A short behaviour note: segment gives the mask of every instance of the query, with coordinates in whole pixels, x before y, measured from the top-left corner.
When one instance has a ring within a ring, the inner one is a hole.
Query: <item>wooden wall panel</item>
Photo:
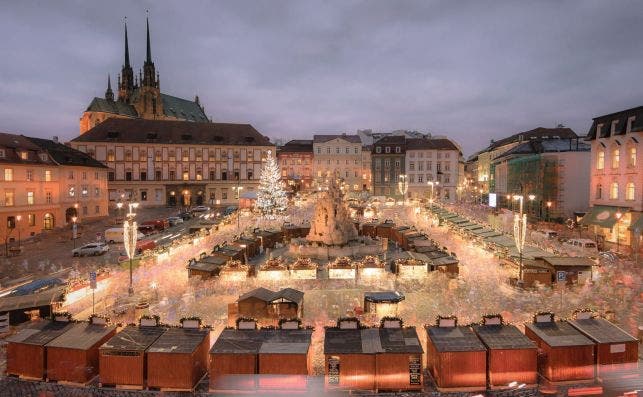
[[[341,355],[332,355],[340,358],[339,384],[328,384],[328,360],[330,355],[326,355],[325,360],[325,384],[327,388],[332,389],[336,388],[340,389],[359,390],[375,390],[376,386],[375,381],[375,354],[343,354]]]
[[[41,379],[45,377],[45,349],[43,346],[39,346],[17,343],[8,343],[7,348],[7,366],[6,373],[8,374]]]
[[[121,385],[144,386],[145,374],[145,352],[136,352],[137,355],[130,356],[110,355],[105,350],[99,353],[99,365],[100,383],[110,385]]]
[[[638,370],[638,344],[635,340],[630,342],[625,343],[625,351],[612,353],[610,349],[610,344],[597,344],[596,349],[597,375],[601,377],[607,376],[624,372],[630,372]]]
[[[210,390],[239,390],[254,389],[256,385],[257,356],[253,354],[210,354],[209,357]]]
[[[491,386],[506,386],[511,382],[523,383],[529,385],[537,383],[537,349],[513,349],[511,350],[490,350],[488,353],[488,364],[489,382]]]
[[[378,354],[376,357],[376,386],[378,390],[422,390],[422,376],[420,381],[420,385],[410,385],[410,376],[409,365],[411,356],[419,356],[421,364],[422,360],[421,354],[394,354],[389,353],[385,354]]]

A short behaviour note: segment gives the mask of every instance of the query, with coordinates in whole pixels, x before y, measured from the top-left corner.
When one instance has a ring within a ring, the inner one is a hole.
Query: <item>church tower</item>
[[[151,54],[151,49],[149,25],[149,18],[146,21],[146,58],[144,62],[142,78],[140,82],[139,94],[136,103],[132,103],[141,117],[152,119],[160,119],[164,118],[163,104],[161,96],[159,80]]]
[[[121,74],[119,78],[119,90],[118,101],[128,103],[132,95],[134,88],[134,75],[133,70],[130,64],[129,53],[128,40],[127,25],[125,22],[125,55],[124,64],[122,67]]]
[[[111,83],[111,77],[108,73],[108,84],[107,89],[105,93],[105,98],[107,101],[112,102],[114,101],[114,94],[112,90]]]

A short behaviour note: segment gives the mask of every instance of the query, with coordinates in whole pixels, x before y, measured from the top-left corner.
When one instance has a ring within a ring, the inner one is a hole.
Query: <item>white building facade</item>
[[[451,203],[455,202],[458,198],[462,154],[458,146],[450,140],[445,138],[413,138],[406,140],[406,153],[405,157],[406,171],[409,186],[407,197],[412,198],[438,200]]]

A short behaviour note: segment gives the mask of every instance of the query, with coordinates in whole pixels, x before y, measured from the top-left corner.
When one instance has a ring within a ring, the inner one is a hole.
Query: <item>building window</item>
[[[48,192],[45,193],[46,201],[47,204],[51,204],[52,202],[52,193],[48,191]]]
[[[14,192],[12,191],[5,191],[5,206],[14,206]]]
[[[20,154],[20,158],[23,160],[28,160],[28,152],[26,151],[21,151]]]
[[[223,188],[225,189],[222,189],[222,198],[223,200],[227,200],[227,189]]]
[[[108,181],[114,181],[115,179],[115,173],[112,171],[111,170],[108,174]]]
[[[620,150],[617,148],[613,150],[612,155],[612,168],[615,169],[619,168],[620,160]]]
[[[238,180],[236,181],[240,180],[240,176],[239,171],[234,171],[234,180]]]
[[[395,166],[396,168],[400,168],[400,162],[399,160],[395,160]]]
[[[144,172],[140,172],[140,180],[142,181],[146,181],[147,179],[147,172],[143,171]]]
[[[631,201],[635,199],[635,185],[633,182],[629,182],[626,186],[626,200],[627,200]]]
[[[174,153],[174,151],[170,151],[169,156],[169,161],[173,161],[172,162],[176,161],[175,151]]]
[[[215,180],[215,171],[212,171],[212,169],[209,173],[209,180]]]
[[[385,159],[384,164],[385,169],[391,168],[390,167],[390,159]]]
[[[111,161],[111,162],[115,161],[115,155],[113,150],[109,150],[107,154],[107,161]]]
[[[184,162],[188,162],[189,160],[189,154],[188,149],[184,149],[182,152],[182,161]]]
[[[597,199],[601,199],[602,197],[602,186],[601,184],[597,184],[596,189],[595,198]]]
[[[423,175],[418,175],[418,183],[423,183]]]
[[[227,180],[227,171],[222,171],[221,174],[221,180]]]
[[[52,178],[51,170],[45,170],[45,176],[44,174],[45,180],[46,182],[50,182],[52,180],[51,176]]]
[[[100,178],[99,172],[95,172],[94,174],[94,178],[95,180],[99,180]]]
[[[377,147],[376,148],[376,153],[381,153],[381,147],[379,146]]]
[[[4,149],[0,149],[0,158],[5,158],[6,154],[5,150]]]
[[[132,161],[132,152],[129,150],[128,149],[125,153],[125,161]]]
[[[69,197],[74,197],[75,195],[75,186],[71,185],[68,189],[68,193]]]
[[[618,199],[619,193],[619,187],[617,182],[613,182],[611,185],[610,194],[610,199],[614,199],[614,200]]]
[[[599,150],[597,154],[596,165],[596,169],[599,170],[603,170],[604,168],[605,154],[604,150]]]
[[[248,180],[252,180],[253,178],[253,171],[248,171],[247,174],[247,178]]]
[[[28,191],[27,194],[27,204],[30,205],[34,205],[34,192],[32,191]]]
[[[415,164],[414,162],[410,162],[409,165],[409,169],[410,171],[414,171],[415,169]]]
[[[635,166],[636,168],[637,160],[637,154],[636,147],[630,147],[628,151],[628,167],[634,168]]]
[[[160,162],[162,158],[161,155],[161,151],[156,151],[155,154],[155,161]]]
[[[87,178],[87,174],[84,170],[82,173],[82,180],[86,180]]]
[[[127,181],[131,181],[132,179],[132,173],[131,171],[127,171],[125,174],[125,180]]]
[[[85,185],[82,186],[81,194],[83,197],[87,197],[88,195],[88,187]]]
[[[450,181],[449,175],[444,175],[444,183],[449,183]]]
[[[395,148],[395,153],[401,153],[401,147],[397,146]]]
[[[33,171],[31,170],[27,170],[26,173],[26,180],[29,181],[33,181]]]
[[[385,146],[385,153],[389,153],[391,152],[391,148],[387,146],[386,148]]]
[[[100,189],[99,187],[95,187],[95,197],[100,197]]]
[[[6,168],[4,171],[4,180],[7,181],[13,181],[13,169],[11,168]]]
[[[16,225],[16,221],[15,216],[8,216],[7,219],[7,228],[10,229],[15,229]]]
[[[73,180],[74,178],[74,173],[73,171],[69,171],[68,174],[68,178],[69,180]]]
[[[142,202],[143,201],[147,201],[147,192],[146,190],[142,190],[140,193],[141,197]]]
[[[175,180],[175,172],[176,171],[173,170],[169,171],[169,180]]]
[[[95,207],[95,214],[99,214],[100,212],[100,207],[101,206],[97,205]]]
[[[185,181],[189,180],[189,175],[188,171],[183,171],[182,175],[182,179]]]
[[[52,214],[50,213],[46,213],[43,218],[43,229],[48,230],[52,230],[54,227],[54,218]]]
[[[87,206],[83,206],[82,208],[82,212],[83,216],[87,216],[88,214],[88,208]]]
[[[35,226],[35,214],[28,214],[28,226]]]
[[[155,180],[161,180],[162,178],[162,171],[160,170],[156,170],[155,173]]]
[[[202,171],[198,170],[197,169],[196,175],[196,179],[197,181],[201,181],[203,179],[202,175]]]

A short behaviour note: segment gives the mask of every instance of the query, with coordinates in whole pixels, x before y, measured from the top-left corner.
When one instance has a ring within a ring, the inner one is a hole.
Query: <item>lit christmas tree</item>
[[[261,172],[259,189],[256,206],[264,216],[272,217],[284,211],[287,206],[287,196],[282,186],[280,169],[275,159],[268,150],[266,162]]]

